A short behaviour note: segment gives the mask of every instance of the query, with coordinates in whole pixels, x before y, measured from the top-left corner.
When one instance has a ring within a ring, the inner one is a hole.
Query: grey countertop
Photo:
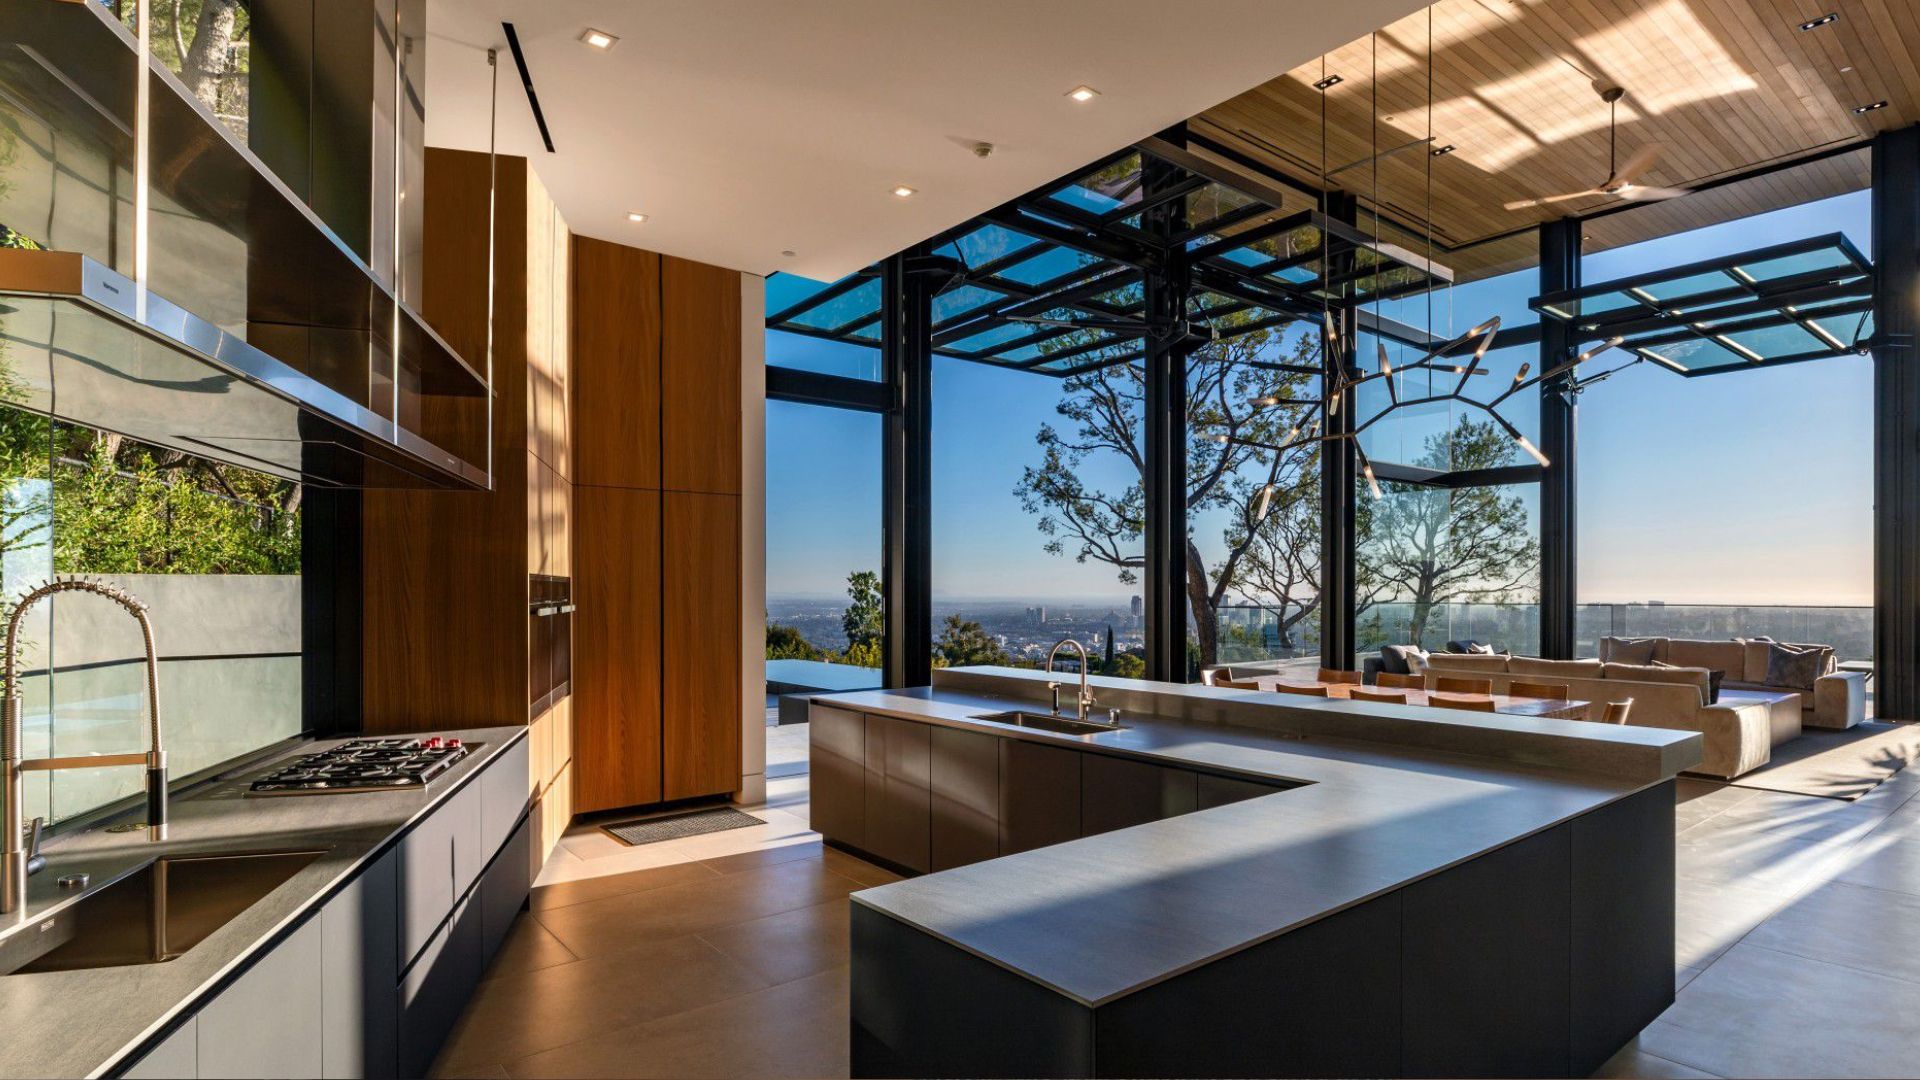
[[[1179,716],[1124,714],[1120,732],[1068,737],[972,719],[1037,699],[1032,672],[938,672],[945,686],[816,696],[814,702],[848,709],[1303,785],[1258,798],[894,883],[855,894],[852,899],[1085,1004],[1101,1004],[1364,901],[1658,783],[1699,759],[1698,734],[1569,722],[1469,716],[1472,753],[1430,749],[1424,730],[1397,742],[1323,735],[1323,719],[1370,712],[1364,703],[1331,712],[1319,701],[1302,710],[1275,695],[1115,681],[1097,696]],[[1498,745],[1506,720],[1529,758],[1549,757],[1556,737],[1567,742],[1564,764],[1504,760]],[[1431,727],[1450,723],[1435,710],[1373,705],[1370,710]],[[1606,756],[1611,748],[1655,752],[1657,765],[1626,770]]]
[[[349,740],[323,740],[290,747],[285,755],[238,770],[172,803],[168,842],[147,843],[143,832],[111,833],[96,828],[47,845],[48,868],[30,879],[26,913],[4,916],[6,933],[25,928],[78,896],[59,890],[55,878],[78,871],[91,874],[92,892],[163,854],[326,849],[324,854],[183,955],[169,962],[126,967],[0,976],[0,1017],[5,1017],[7,1037],[0,1041],[0,1076],[91,1076],[121,1064],[121,1058],[221,984],[226,975],[328,898],[429,811],[467,783],[496,755],[526,735],[520,727],[444,731],[478,748],[424,789],[295,797],[247,798],[246,786],[280,760]]]

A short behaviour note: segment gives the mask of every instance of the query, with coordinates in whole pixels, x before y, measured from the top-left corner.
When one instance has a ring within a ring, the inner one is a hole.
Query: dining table
[[[1491,695],[1496,713],[1563,719],[1584,720],[1588,718],[1589,701],[1544,698],[1506,694],[1484,695],[1409,688],[1405,690],[1408,705],[1432,705],[1439,701],[1482,700]],[[1280,676],[1258,676],[1237,681],[1255,683],[1261,691],[1280,692],[1283,686],[1304,688],[1324,687],[1329,699],[1349,699],[1357,684],[1344,682],[1329,682]]]

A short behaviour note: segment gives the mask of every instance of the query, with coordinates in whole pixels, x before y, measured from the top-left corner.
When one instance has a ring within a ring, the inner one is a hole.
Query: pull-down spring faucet
[[[167,839],[167,766],[162,742],[155,639],[145,604],[117,587],[88,579],[69,577],[48,582],[22,596],[6,621],[4,664],[5,680],[4,717],[0,717],[0,759],[5,770],[4,819],[0,821],[5,850],[0,855],[0,915],[24,910],[30,858],[23,837],[23,774],[27,771],[40,771],[121,766],[144,766],[148,841]],[[18,631],[24,614],[41,600],[58,592],[87,592],[112,600],[137,621],[144,637],[150,746],[145,754],[135,753],[22,759],[22,709],[18,665]]]

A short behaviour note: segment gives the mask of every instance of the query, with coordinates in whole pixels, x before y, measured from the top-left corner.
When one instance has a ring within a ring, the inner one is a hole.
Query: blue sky
[[[1628,369],[1583,394],[1579,412],[1580,596],[1587,602],[1867,604],[1871,593],[1871,362],[1850,357],[1689,380],[1646,363]],[[1120,585],[1112,568],[1047,554],[1042,536],[1013,493],[1023,468],[1040,460],[1034,437],[1043,423],[1056,422],[1059,380],[936,357],[934,391],[934,588],[940,598],[1052,602],[1122,599],[1139,588]],[[768,405],[768,589],[771,596],[838,596],[851,569],[878,569],[880,557],[879,419],[873,415],[775,402]],[[1827,232],[1844,232],[1866,251],[1869,201],[1863,192],[1591,256],[1584,263],[1585,280],[1596,281]],[[1465,286],[1434,298],[1434,330],[1458,332],[1497,311],[1512,325],[1532,320],[1524,305],[1535,284],[1531,272]],[[769,334],[768,355],[785,365],[869,377],[878,374],[877,352]],[[770,311],[815,285],[776,277],[768,285]],[[1424,299],[1393,313],[1418,325],[1428,321]],[[1112,468],[1089,479],[1117,486],[1128,478]],[[1531,433],[1536,412],[1528,406],[1511,417]],[[1612,367],[1619,354],[1593,361]]]

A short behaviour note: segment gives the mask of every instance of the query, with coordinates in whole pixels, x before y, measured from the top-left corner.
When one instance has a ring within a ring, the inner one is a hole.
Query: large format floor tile
[[[1914,931],[1920,928],[1920,895],[1835,882],[1810,892],[1784,907],[1743,940],[1750,944],[1904,980],[1920,985],[1920,953],[1910,947]]]
[[[646,1023],[618,1029],[507,1065],[509,1074],[515,1078],[574,1077],[705,1078],[813,1077],[845,1076],[848,1058],[847,972],[845,967]]]
[[[1912,1075],[1914,1047],[1920,1046],[1920,985],[1745,943],[1733,948],[1688,985],[1672,1007],[1642,1033],[1638,1047],[1646,1053],[1720,1075],[1736,1077],[1895,1077]]]

